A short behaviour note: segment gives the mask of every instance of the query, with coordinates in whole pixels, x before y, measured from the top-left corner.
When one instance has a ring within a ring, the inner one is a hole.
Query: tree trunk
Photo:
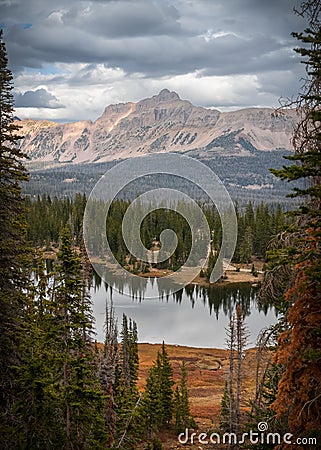
[[[67,398],[65,400],[65,405],[66,433],[66,439],[67,437],[66,449],[68,450],[72,449],[71,438],[71,414],[69,402]],[[66,389],[68,385],[68,369],[67,364],[65,361],[63,365],[64,386],[65,390],[65,395],[66,393]]]
[[[229,431],[232,432],[234,431],[234,389],[233,385],[234,371],[234,350],[235,332],[235,328],[234,317],[230,320],[230,325],[229,334],[230,332],[229,341],[229,363],[230,367],[229,372]]]

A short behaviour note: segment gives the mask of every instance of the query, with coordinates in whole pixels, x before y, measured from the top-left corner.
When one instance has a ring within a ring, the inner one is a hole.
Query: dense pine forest
[[[284,151],[277,150],[259,151],[244,158],[238,158],[216,155],[214,152],[210,159],[199,159],[203,163],[209,166],[220,178],[226,186],[232,198],[236,200],[242,207],[250,201],[254,204],[262,202],[272,204],[282,203],[289,209],[294,207],[296,203],[293,199],[285,197],[291,192],[290,186],[285,182],[274,177],[268,170],[272,167],[277,168],[282,167],[283,161],[282,155],[291,155],[290,151]],[[85,192],[88,196],[102,175],[103,175],[115,165],[115,161],[103,163],[74,164],[66,163],[49,168],[41,168],[38,163],[33,163],[29,161],[27,166],[30,170],[30,180],[22,184],[24,194],[37,198],[38,192],[44,192],[53,197],[73,197],[80,192]],[[185,192],[194,198],[207,198],[202,190],[182,179],[169,177],[164,174],[150,180],[147,176],[143,180],[137,180],[132,182],[129,189],[124,189],[124,197],[133,200],[148,188],[163,187],[169,187]],[[248,189],[249,184],[260,186],[260,189]]]
[[[51,199],[48,195],[38,196],[36,200],[31,200],[27,196],[25,205],[27,213],[27,240],[34,249],[40,248],[49,251],[58,247],[60,232],[67,225],[71,228],[75,246],[80,246],[82,241],[82,230],[83,216],[87,200],[85,194],[78,194],[72,199],[55,197]],[[291,219],[287,217],[280,205],[274,206],[263,204],[253,207],[252,203],[248,203],[241,213],[236,209],[238,224],[238,239],[233,259],[234,263],[251,263],[253,256],[265,260],[269,243],[272,237],[291,223]],[[158,209],[149,213],[142,223],[140,232],[143,244],[148,249],[158,246],[161,231],[168,228],[175,231],[178,238],[178,245],[171,258],[160,263],[153,263],[152,266],[162,269],[177,270],[186,260],[189,254],[191,245],[191,234],[189,225],[186,220],[169,206],[168,208]],[[106,222],[106,233],[110,247],[120,263],[134,271],[148,271],[149,267],[147,263],[143,266],[131,255],[126,247],[122,234],[122,221],[125,213],[131,202],[119,199],[113,202],[110,208]],[[213,236],[211,245],[214,254],[219,250],[222,238],[221,222],[220,217],[216,209],[205,205],[201,206]],[[104,209],[98,201],[96,206],[97,214]],[[209,274],[214,261],[210,256],[208,272]]]
[[[96,343],[93,334],[94,323],[90,293],[92,269],[83,245],[82,222],[87,199],[82,192],[71,198],[50,197],[47,193],[32,199],[22,195],[22,184],[27,183],[28,175],[23,162],[26,156],[19,149],[19,127],[14,124],[13,81],[1,30],[0,35],[0,430],[0,445],[3,450],[28,449],[162,449],[161,432],[177,435],[189,429],[196,433],[198,425],[190,412],[188,385],[188,366],[182,360],[180,376],[174,379],[173,369],[164,341],[149,372],[143,389],[138,388],[139,368],[137,323],[125,315],[118,324],[112,302],[105,305],[105,341]],[[267,423],[269,432],[288,437],[280,442],[262,440],[250,446],[248,442],[231,441],[220,448],[291,449],[308,449],[321,448],[321,266],[320,242],[321,193],[320,184],[321,162],[321,118],[320,103],[321,47],[320,0],[302,2],[300,12],[308,21],[309,27],[301,33],[293,33],[301,45],[296,50],[306,66],[307,78],[295,106],[301,116],[293,138],[295,153],[286,157],[290,163],[272,173],[283,180],[305,182],[292,192],[300,201],[300,207],[286,215],[279,205],[251,204],[237,209],[238,239],[233,262],[251,263],[254,256],[266,261],[265,274],[259,294],[260,305],[273,303],[280,313],[277,324],[261,332],[257,345],[255,396],[245,400],[243,380],[247,332],[242,306],[238,304],[226,331],[229,377],[222,393],[219,420],[211,431],[217,436],[229,433],[236,437],[258,429],[258,424]],[[157,247],[163,228],[173,228],[178,236],[179,244],[173,256],[158,267],[176,270],[186,259],[192,241],[187,221],[168,207],[149,213],[142,223],[141,238],[147,248]],[[112,249],[120,262],[137,273],[149,270],[128,254],[121,232],[122,218],[131,201],[121,199],[113,202],[106,225],[106,232]],[[213,235],[207,267],[210,272],[221,243],[220,218],[215,208],[201,204]],[[55,260],[52,270],[47,271],[42,252],[55,250]]]

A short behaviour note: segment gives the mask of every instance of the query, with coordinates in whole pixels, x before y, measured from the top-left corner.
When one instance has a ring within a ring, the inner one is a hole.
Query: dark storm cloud
[[[5,34],[11,66],[16,70],[26,67],[40,67],[45,63],[66,62],[103,63],[110,67],[119,67],[128,73],[139,72],[149,77],[192,72],[203,69],[205,74],[222,75],[250,73],[290,67],[293,63],[293,56],[286,50],[293,47],[294,41],[290,35],[291,31],[299,29],[298,20],[292,11],[291,1],[226,0],[221,3],[211,0],[184,0],[163,1],[141,0],[93,1],[59,0],[55,2],[35,0],[11,1],[2,6],[5,28]],[[26,22],[32,26],[25,27]]]
[[[73,25],[81,29],[99,36],[110,38],[165,35],[175,35],[181,32],[180,24],[176,20],[179,16],[178,12],[174,6],[171,7],[163,5],[157,6],[152,2],[142,0],[134,1],[122,1],[96,4],[84,2],[81,9],[78,3],[71,7],[68,12],[60,14],[60,21],[65,26]]]
[[[32,91],[27,91],[23,94],[19,93],[15,93],[14,97],[15,101],[15,107],[26,108],[30,107],[39,108],[47,108],[52,109],[63,108],[63,106],[56,97],[43,88]]]
[[[231,109],[249,106],[274,106],[280,96],[293,97],[299,90],[300,80],[304,75],[304,68],[293,48],[299,44],[290,34],[294,31],[302,31],[307,24],[293,13],[293,6],[299,6],[301,0],[74,0],[6,0],[0,1],[0,26],[4,26],[4,37],[7,47],[10,67],[14,74],[16,89],[22,92],[35,92],[44,86],[56,97],[47,103],[52,105],[46,112],[49,118],[74,120],[89,115],[93,120],[107,104],[125,101],[136,101],[165,87],[175,90],[182,96],[201,106],[211,106]],[[26,106],[36,104],[34,95],[17,99]],[[62,99],[65,109],[57,109],[57,99]],[[68,114],[62,118],[61,113]]]

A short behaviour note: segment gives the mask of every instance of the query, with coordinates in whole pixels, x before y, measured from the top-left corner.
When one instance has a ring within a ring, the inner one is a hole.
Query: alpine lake
[[[237,304],[241,304],[244,315],[244,322],[249,335],[246,347],[253,347],[261,330],[277,322],[277,316],[273,306],[259,306],[257,299],[259,287],[248,283],[218,283],[206,287],[191,283],[175,293],[165,292],[160,288],[160,278],[142,278],[136,286],[131,288],[130,294],[124,292],[124,281],[118,278],[111,285],[107,285],[99,276],[95,274],[91,289],[96,332],[95,339],[99,342],[104,342],[104,328],[106,305],[112,304],[120,328],[123,314],[135,321],[137,325],[139,342],[156,343],[164,342],[170,344],[193,347],[210,348],[226,348],[226,330],[233,315]]]

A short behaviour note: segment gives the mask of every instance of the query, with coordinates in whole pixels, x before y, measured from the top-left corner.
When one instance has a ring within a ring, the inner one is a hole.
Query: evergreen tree
[[[275,412],[271,410],[270,405],[275,401],[278,388],[278,384],[281,378],[284,369],[282,366],[275,364],[270,364],[265,372],[261,382],[259,399],[252,403],[251,413],[249,413],[249,422],[247,425],[250,431],[256,428],[258,423],[263,422],[269,423],[269,433],[279,433],[280,435],[284,435],[288,432],[288,428],[286,418],[282,416],[281,420],[277,419]],[[265,442],[261,442],[248,446],[251,448],[261,450],[273,449],[276,446],[272,443]]]
[[[122,322],[121,339],[119,353],[119,357],[117,363],[115,375],[115,384],[114,395],[116,407],[117,419],[116,425],[118,438],[126,448],[131,448],[141,435],[141,427],[139,421],[139,410],[138,406],[140,402],[140,396],[137,388],[138,370],[138,356],[137,333],[137,327],[135,323],[124,314]]]
[[[289,431],[296,437],[305,436],[307,433],[320,439],[321,419],[321,311],[320,307],[321,297],[321,256],[320,252],[321,204],[320,176],[321,170],[321,114],[320,110],[321,40],[321,27],[320,18],[321,4],[319,0],[315,1],[309,0],[301,4],[301,14],[308,19],[309,25],[302,33],[293,33],[303,45],[295,50],[303,57],[308,77],[299,98],[298,109],[302,115],[294,136],[295,154],[288,158],[295,163],[280,170],[272,171],[281,178],[292,181],[297,180],[307,180],[305,188],[294,188],[295,196],[303,197],[304,201],[297,213],[297,227],[292,239],[294,244],[288,251],[288,262],[295,272],[285,293],[285,299],[289,305],[287,315],[288,329],[281,333],[276,358],[276,363],[285,365],[285,371],[280,380],[277,395],[272,407],[278,418],[287,417]]]
[[[148,376],[146,382],[146,386],[143,398],[142,409],[142,415],[144,419],[145,424],[148,438],[152,438],[162,424],[161,419],[163,415],[162,400],[161,396],[159,374],[156,364],[149,370]]]
[[[173,387],[174,383],[173,378],[173,371],[165,346],[164,342],[163,342],[161,351],[158,351],[156,360],[149,372],[146,384],[146,389],[144,393],[142,405],[142,414],[146,419],[146,425],[149,437],[152,437],[154,432],[158,431],[160,427],[168,426],[172,418],[173,414],[174,401],[173,396]]]
[[[138,353],[138,337],[137,326],[136,322],[131,319],[129,321],[129,362],[130,384],[133,392],[136,392],[136,386],[138,379],[139,358]]]
[[[218,250],[210,251],[210,253],[208,257],[206,271],[206,278],[208,282],[210,279],[211,274],[215,265],[217,264],[219,265],[218,270],[220,270],[221,273],[223,273],[223,263],[222,259],[218,260],[219,252],[219,248]]]
[[[243,219],[240,214],[239,208],[237,202],[235,205],[235,212],[237,220],[238,227],[237,240],[235,250],[233,256],[232,261],[238,263],[240,262],[240,247],[243,235],[244,235],[244,223]]]
[[[24,215],[24,205],[21,194],[21,183],[29,178],[21,160],[26,156],[18,148],[19,137],[17,133],[19,129],[13,122],[13,115],[12,74],[8,67],[8,62],[5,45],[3,41],[3,33],[0,29],[0,421],[3,432],[6,423],[10,422],[11,414],[11,407],[14,396],[15,377],[13,371],[13,365],[19,364],[19,345],[18,340],[20,333],[20,327],[28,286],[28,274],[26,270],[26,264],[28,260],[28,251],[26,246],[25,235],[26,227]],[[6,446],[4,435],[2,444]]]
[[[235,421],[236,423],[235,414],[235,395],[234,376],[235,378],[234,369],[234,358],[236,342],[236,336],[235,317],[233,316],[229,323],[229,327],[226,331],[227,337],[226,341],[227,345],[227,348],[229,352],[229,368],[228,391],[228,395],[229,403],[228,408],[229,412],[228,417],[228,431],[231,433],[235,432]]]
[[[230,428],[230,404],[229,385],[227,381],[226,380],[225,384],[221,401],[220,410],[220,421],[219,423],[220,429],[223,433],[228,432],[229,432]]]
[[[189,398],[187,384],[187,369],[184,361],[181,367],[181,378],[179,386],[176,386],[174,394],[174,409],[175,425],[175,429],[177,433],[183,432],[186,428],[195,427],[195,422],[191,416],[189,404]]]
[[[239,303],[236,307],[236,318],[235,322],[236,332],[236,352],[237,356],[236,373],[236,384],[235,407],[235,430],[236,434],[239,433],[241,424],[241,403],[242,399],[241,395],[243,372],[243,361],[245,348],[247,341],[248,336],[248,332],[244,323],[244,316],[242,308]]]
[[[175,429],[176,433],[181,433],[184,429],[182,417],[180,409],[181,399],[180,390],[178,386],[176,386],[174,392],[174,413],[175,425]]]
[[[15,444],[9,448],[22,448],[47,449],[54,441],[58,446],[65,441],[64,427],[62,413],[61,401],[54,388],[53,381],[57,376],[56,353],[54,333],[52,300],[54,293],[50,289],[50,280],[54,273],[46,273],[41,253],[36,260],[36,267],[34,267],[35,285],[25,309],[24,332],[24,339],[21,344],[21,363],[17,369],[17,382],[19,395],[17,397],[14,405],[17,418],[15,425]]]
[[[138,367],[139,362],[138,353],[138,345],[137,326],[135,322],[130,319],[128,320],[127,316],[123,314],[122,324],[121,339],[118,362],[117,373],[118,390],[122,392],[122,397],[126,390],[131,394],[137,397],[137,393]]]
[[[148,441],[147,446],[144,448],[147,450],[162,450],[163,448],[162,442],[159,437],[154,437],[152,440]]]
[[[65,448],[70,449],[75,447],[86,448],[104,448],[107,438],[105,423],[103,416],[104,406],[104,401],[101,389],[97,380],[91,336],[93,324],[90,307],[84,295],[85,290],[81,276],[81,266],[79,258],[72,248],[70,231],[67,227],[62,230],[60,250],[58,254],[59,264],[57,268],[56,284],[53,307],[55,334],[54,342],[56,353],[55,361],[57,373],[57,380],[54,387],[62,401],[61,410],[65,432]]]
[[[174,211],[163,209],[151,212],[143,221],[141,227],[142,241],[148,250],[155,245],[162,229],[169,228],[174,229],[178,237],[178,244],[173,254],[167,259],[160,263],[154,262],[145,263],[129,254],[124,242],[122,234],[122,220],[124,213],[128,207],[129,202],[122,200],[116,200],[110,206],[106,228],[110,248],[121,265],[137,272],[146,272],[151,263],[160,268],[176,270],[185,262],[190,250],[190,236],[187,223]],[[51,198],[47,195],[38,196],[36,200],[26,199],[26,204],[28,208],[28,238],[32,245],[50,250],[58,244],[60,230],[68,223],[73,233],[75,245],[81,246],[81,239],[82,217],[86,203],[86,196],[77,194],[74,199],[64,198]],[[232,261],[250,263],[253,255],[264,257],[271,238],[280,228],[284,222],[284,214],[279,206],[271,210],[263,203],[255,208],[249,202],[243,214],[237,211],[238,223],[238,240]],[[222,236],[222,229],[219,215],[213,207],[201,205],[212,231],[211,250],[208,255],[207,268],[205,272],[208,280],[215,264],[222,265],[222,261],[217,262]],[[87,241],[87,248],[95,253],[104,253],[104,244],[101,240],[101,236],[97,235],[94,239]],[[95,211],[86,218],[90,220],[102,212],[101,201],[92,201],[89,207]],[[200,255],[204,255],[208,248],[199,248]],[[228,221],[230,211],[226,211],[224,219]],[[194,264],[200,263],[197,255]],[[188,205],[184,205],[186,209],[188,215]]]
[[[130,359],[130,335],[128,325],[128,320],[127,315],[123,314],[122,326],[121,337],[121,343],[119,363],[120,365],[121,380],[124,388],[130,388],[131,384]]]
[[[25,339],[21,346],[21,365],[17,369],[17,379],[19,395],[14,405],[17,417],[14,437],[16,443],[9,448],[30,448],[34,449],[71,448],[106,448],[109,438],[104,414],[105,406],[104,396],[96,374],[96,363],[91,339],[92,321],[88,291],[88,274],[78,256],[72,249],[70,231],[66,228],[62,233],[59,262],[55,272],[46,274],[41,257],[38,262],[34,291],[25,308]]]
[[[284,372],[280,378],[276,398],[269,399],[280,423],[286,423],[285,428],[298,437],[306,434],[317,435],[320,428],[320,422],[318,418],[320,385],[320,321],[320,255],[319,248],[320,212],[320,185],[318,175],[320,167],[320,115],[318,119],[320,101],[319,90],[320,60],[320,24],[319,20],[320,2],[302,2],[302,14],[310,19],[309,27],[304,33],[295,35],[307,46],[296,51],[307,57],[307,72],[309,77],[299,100],[298,109],[303,115],[294,136],[295,155],[288,159],[293,159],[295,164],[273,173],[291,181],[302,178],[307,180],[306,189],[295,189],[295,195],[304,197],[304,204],[293,215],[298,218],[290,230],[279,233],[273,248],[269,253],[272,259],[270,264],[271,268],[266,274],[261,297],[273,298],[277,307],[285,316],[280,323],[282,331],[279,340],[279,346],[275,360],[275,367],[284,366]]]
[[[253,207],[252,202],[249,202],[246,207],[244,215],[244,223],[245,227],[249,227],[252,229],[254,228],[255,220],[255,215]]]
[[[243,375],[243,361],[245,346],[247,341],[248,333],[244,321],[244,316],[241,305],[237,303],[236,310],[236,314],[231,318],[227,332],[227,344],[229,352],[229,361],[230,365],[228,382],[223,393],[221,417],[222,416],[221,422],[224,426],[228,426],[227,432],[238,434],[240,432],[241,424],[242,387]]]
[[[275,233],[272,227],[272,217],[266,204],[261,203],[257,208],[256,211],[255,223],[253,228],[254,240],[254,253],[261,257],[265,257],[265,253],[272,235]]]
[[[173,387],[174,383],[173,378],[173,369],[170,363],[168,355],[163,340],[161,352],[158,353],[156,364],[159,375],[160,390],[161,396],[162,408],[161,425],[168,425],[172,418],[173,410]]]
[[[102,389],[105,395],[105,418],[109,433],[109,447],[114,444],[116,437],[116,426],[117,418],[115,396],[115,390],[116,374],[118,354],[117,327],[117,323],[114,314],[113,304],[111,304],[109,308],[106,302],[105,334],[105,339],[104,346],[99,366],[99,372],[98,374]]]
[[[184,361],[183,361],[181,369],[181,380],[180,384],[181,402],[181,411],[183,422],[183,424],[187,427],[191,426],[192,422],[191,417],[189,404],[189,400],[187,384],[187,369]]]
[[[252,261],[253,247],[253,234],[252,229],[250,225],[248,225],[245,230],[244,234],[240,248],[240,262],[245,263],[249,263]]]

